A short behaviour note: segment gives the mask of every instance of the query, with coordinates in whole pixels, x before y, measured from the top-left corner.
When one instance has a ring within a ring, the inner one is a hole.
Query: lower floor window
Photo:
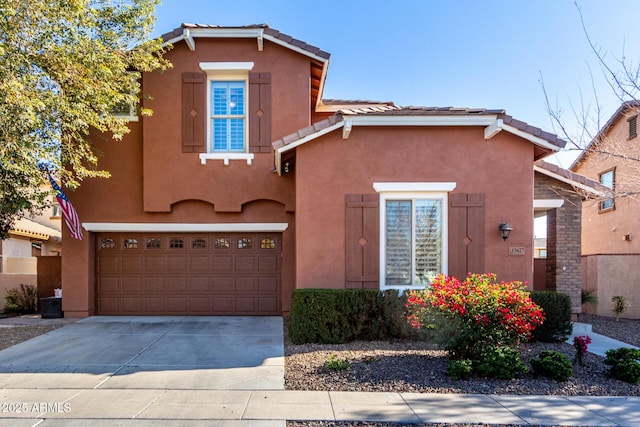
[[[444,216],[444,197],[434,198],[413,198],[406,200],[400,200],[392,198],[385,199],[383,208],[384,224],[384,254],[383,261],[385,286],[389,287],[412,286],[423,286],[428,284],[436,275],[445,272],[444,259],[444,241],[445,237]]]

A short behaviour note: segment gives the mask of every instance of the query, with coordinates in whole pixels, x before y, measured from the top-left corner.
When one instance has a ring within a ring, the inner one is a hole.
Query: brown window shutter
[[[478,273],[484,273],[485,232],[484,227],[484,194],[478,193],[451,193],[449,197],[449,257],[448,273],[463,279],[469,272]]]
[[[199,152],[205,152],[206,104],[205,74],[200,72],[184,72],[182,75],[182,152],[188,153]]]
[[[272,149],[271,142],[271,73],[265,73],[251,72],[249,75],[249,106],[250,110],[249,119],[249,149],[250,153],[263,152],[269,153]]]
[[[347,194],[346,199],[346,288],[379,288],[379,194]]]

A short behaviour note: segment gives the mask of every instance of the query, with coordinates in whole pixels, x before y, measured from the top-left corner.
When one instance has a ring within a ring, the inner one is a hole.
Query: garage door
[[[281,315],[281,235],[277,233],[229,234],[158,234],[104,233],[97,236],[97,282],[96,293],[98,314],[108,315]]]

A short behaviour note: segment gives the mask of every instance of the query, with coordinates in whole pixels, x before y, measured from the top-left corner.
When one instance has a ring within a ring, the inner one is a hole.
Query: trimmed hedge
[[[381,291],[370,289],[345,290],[339,289],[296,289],[293,293],[289,324],[289,337],[294,344],[313,343],[342,343],[357,340],[381,340],[409,336],[410,328],[406,321],[404,311],[404,297],[400,297],[397,291]]]
[[[536,328],[533,332],[532,340],[546,342],[561,342],[566,340],[572,334],[572,315],[571,300],[569,296],[565,294],[549,291],[535,291],[530,294],[532,300],[537,304],[543,308],[545,317],[544,323]]]

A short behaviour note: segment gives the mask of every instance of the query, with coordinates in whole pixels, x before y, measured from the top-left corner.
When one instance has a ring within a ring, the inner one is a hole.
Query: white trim
[[[433,115],[429,116],[413,115],[404,116],[400,115],[382,115],[378,116],[374,115],[344,115],[343,118],[347,118],[351,120],[354,126],[488,126],[495,122],[498,116],[494,115],[473,116],[457,115],[444,116],[446,115]]]
[[[272,42],[278,44],[296,52],[321,62],[326,65],[330,61],[326,58],[321,57],[299,47],[284,41],[268,34],[263,34],[263,38]],[[324,82],[324,78],[320,81]],[[319,94],[323,94],[320,91]],[[326,68],[326,66],[322,68]]]
[[[554,145],[543,139],[509,125],[503,125],[503,129],[508,132],[527,140],[539,146],[552,150],[553,152],[557,152],[561,150],[561,147]]]
[[[288,227],[288,223],[207,223],[203,224],[187,223],[82,223],[82,225],[88,232],[284,232]]]
[[[230,160],[245,160],[248,166],[252,165],[254,157],[254,153],[245,153],[223,152],[212,152],[210,153],[200,153],[199,156],[201,164],[204,165],[207,163],[207,160],[223,160],[224,165],[227,166],[230,164]]]
[[[564,199],[534,199],[533,204],[534,210],[546,210],[558,208],[562,207],[564,203]]]
[[[275,159],[275,165],[277,173],[281,176],[281,154],[297,147],[307,142],[340,128],[344,126],[344,121],[340,121],[333,125],[311,134],[304,137],[290,144],[285,145],[279,148],[274,151]]]
[[[411,201],[428,199],[441,201],[442,227],[442,271],[440,273],[447,275],[448,271],[448,193],[456,187],[456,182],[435,183],[425,182],[416,182],[414,183],[374,183],[374,189],[380,193],[380,200],[379,205],[380,213],[379,217],[380,239],[379,254],[380,258],[380,290],[396,289],[403,290],[424,288],[424,285],[399,286],[386,286],[386,200],[411,200]],[[416,255],[412,254],[412,266]],[[412,223],[412,229],[416,226]]]
[[[542,174],[580,189],[599,196],[604,196],[605,193],[587,185],[581,183],[577,181],[572,180],[564,176],[550,171],[541,167],[534,165],[534,171]]]
[[[163,46],[184,40],[199,38],[256,38],[258,51],[262,51],[263,47],[263,41],[265,39],[323,63],[327,64],[329,60],[275,37],[264,33],[264,28],[185,28],[180,36],[177,36],[163,43]],[[195,40],[193,43],[193,50],[195,50]]]
[[[254,66],[254,62],[200,62],[199,65],[200,69],[206,72],[231,71],[248,71],[252,70]]]
[[[186,27],[183,31],[183,37],[188,47],[191,51],[195,51],[195,41],[191,35],[190,33],[190,29]]]
[[[199,67],[207,74],[206,87],[206,112],[207,116],[206,127],[206,148],[207,152],[199,155],[201,164],[206,164],[206,159],[220,159],[224,160],[224,165],[229,166],[229,159],[239,159],[246,160],[250,166],[254,156],[248,153],[249,147],[249,72],[254,66],[254,62],[200,62]],[[244,152],[226,152],[222,151],[214,152],[213,147],[212,135],[211,90],[212,83],[221,81],[240,81],[244,82]]]
[[[490,139],[501,131],[503,130],[503,120],[501,119],[497,119],[490,125],[485,128],[484,133],[484,138],[488,140],[489,139]]]
[[[379,193],[385,192],[402,193],[409,193],[442,192],[452,192],[456,187],[456,182],[374,182],[373,185],[374,190]]]

